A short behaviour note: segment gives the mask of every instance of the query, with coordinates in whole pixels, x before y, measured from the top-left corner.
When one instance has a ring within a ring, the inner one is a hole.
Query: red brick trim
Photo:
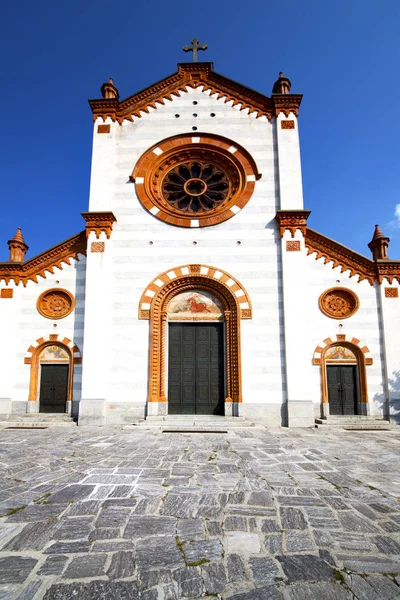
[[[13,298],[13,288],[2,288],[0,293],[0,297],[3,298]]]
[[[234,300],[238,310],[239,317],[243,319],[248,319],[252,318],[252,309],[250,297],[244,286],[228,273],[221,269],[207,265],[191,264],[175,267],[156,276],[146,288],[141,297],[139,304],[139,319],[144,319],[148,320],[150,317],[150,312],[157,297],[171,281],[180,280],[183,284],[186,279],[191,280],[195,276],[199,287],[210,281],[217,282],[229,291]]]
[[[367,346],[358,339],[347,334],[336,334],[336,335],[325,339],[317,345],[313,354],[312,365],[320,364],[324,354],[329,347],[333,345],[346,345],[350,347],[356,347],[363,357],[363,363],[369,365],[373,364],[373,359]]]
[[[253,193],[255,186],[255,181],[261,177],[253,158],[245,149],[235,142],[217,135],[196,132],[195,134],[185,134],[168,138],[152,146],[141,156],[136,164],[130,177],[135,183],[137,196],[143,205],[153,216],[170,224],[183,227],[194,228],[214,225],[231,218],[246,205]],[[161,179],[158,171],[171,167],[165,167],[176,155],[186,151],[193,156],[197,153],[212,153],[220,156],[220,160],[229,165],[231,170],[235,172],[238,182],[236,191],[217,209],[201,214],[184,214],[175,210],[164,200],[161,190]]]

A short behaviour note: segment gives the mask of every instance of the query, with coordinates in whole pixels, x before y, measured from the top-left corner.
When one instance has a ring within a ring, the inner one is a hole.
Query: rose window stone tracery
[[[359,304],[359,299],[353,292],[344,288],[332,288],[322,294],[319,300],[319,305],[322,312],[328,317],[338,319],[344,319],[350,317],[358,310]]]
[[[75,300],[72,294],[66,290],[58,289],[53,289],[42,293],[37,302],[37,309],[42,316],[52,319],[60,319],[69,315],[75,307]]]
[[[214,164],[197,161],[193,161],[180,164],[169,171],[164,178],[162,186],[162,193],[167,202],[175,209],[184,212],[191,213],[206,212],[215,208],[225,201],[228,197],[230,192],[230,183],[227,175],[221,168]]]

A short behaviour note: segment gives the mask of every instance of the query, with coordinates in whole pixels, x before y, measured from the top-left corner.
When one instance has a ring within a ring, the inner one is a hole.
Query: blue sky
[[[31,257],[85,228],[80,212],[87,210],[93,122],[87,99],[100,97],[100,85],[112,75],[122,99],[176,71],[176,63],[191,60],[180,48],[196,37],[210,48],[199,59],[213,61],[215,71],[269,96],[280,69],[292,80],[292,92],[304,94],[300,115],[300,127],[305,207],[312,211],[309,226],[365,255],[376,222],[391,239],[388,256],[400,259],[400,126],[397,114],[400,95],[399,58],[400,1],[396,0],[285,0],[254,0],[250,3],[227,0],[195,2],[179,0],[144,2],[121,0],[71,0],[61,3],[48,0],[19,1],[7,5],[7,18],[2,18],[0,43],[2,61],[1,126],[2,151],[0,190],[3,209],[0,225],[0,260],[8,259],[7,240],[14,235],[17,226],[21,226]]]

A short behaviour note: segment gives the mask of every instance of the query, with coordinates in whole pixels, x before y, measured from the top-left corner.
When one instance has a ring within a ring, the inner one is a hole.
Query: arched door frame
[[[150,344],[148,406],[148,414],[167,414],[167,399],[165,387],[165,373],[167,356],[166,343],[167,307],[172,298],[182,292],[194,289],[202,290],[215,295],[223,306],[225,327],[225,414],[232,413],[234,404],[242,402],[241,359],[240,350],[240,318],[251,318],[252,312],[250,300],[246,291],[234,278],[224,271],[212,267],[201,265],[185,265],[164,273],[155,278],[142,295],[139,307],[139,319],[150,319]]]
[[[57,334],[51,334],[43,338],[39,338],[34,344],[30,346],[24,359],[24,364],[31,364],[30,375],[30,380],[27,412],[39,412],[40,408],[39,404],[39,394],[40,364],[41,366],[40,356],[45,348],[53,345],[61,347],[67,352],[69,358],[68,362],[69,366],[67,398],[66,412],[70,414],[73,395],[73,387],[74,365],[81,363],[81,355],[78,347],[68,338],[62,337]]]
[[[348,335],[338,334],[326,339],[317,346],[314,352],[313,359],[313,364],[321,366],[321,409],[323,418],[329,416],[329,403],[327,379],[327,365],[325,356],[328,350],[334,346],[340,345],[349,348],[354,354],[357,360],[358,381],[360,398],[361,415],[368,415],[368,392],[366,370],[366,366],[374,364],[369,348],[357,338]]]

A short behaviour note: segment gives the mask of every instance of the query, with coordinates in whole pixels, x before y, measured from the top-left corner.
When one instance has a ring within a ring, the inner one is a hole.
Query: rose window
[[[195,161],[183,163],[177,166],[168,172],[163,180],[162,189],[163,195],[168,204],[177,210],[190,213],[206,212],[217,207],[226,200],[229,195],[230,189],[230,185],[226,173],[220,168],[213,164]]]
[[[45,291],[39,298],[37,304],[37,308],[41,315],[47,318],[56,319],[64,318],[70,314],[74,308],[75,304],[75,300],[72,294],[66,290],[58,289]]]
[[[352,291],[342,288],[333,288],[328,290],[322,294],[319,300],[319,304],[322,311],[329,317],[337,319],[342,319],[350,317],[358,310],[359,304],[358,298]]]

